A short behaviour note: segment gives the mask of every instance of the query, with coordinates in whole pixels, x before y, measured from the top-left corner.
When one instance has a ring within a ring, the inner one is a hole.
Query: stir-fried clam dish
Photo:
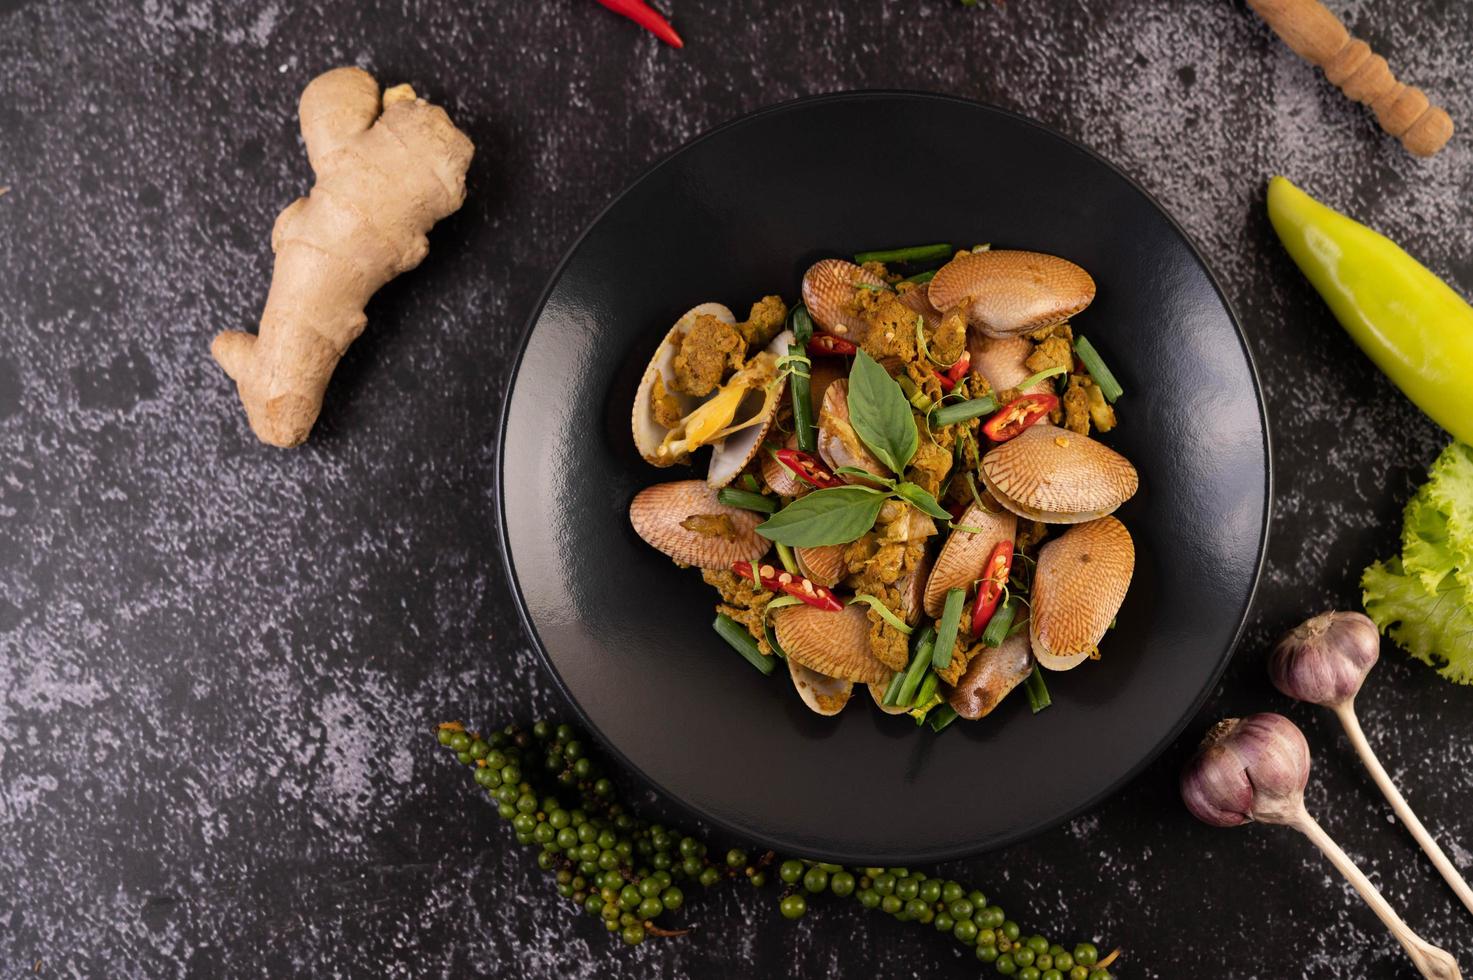
[[[1131,535],[1112,513],[1137,491],[1137,472],[1127,459],[1090,435],[1114,429],[1120,385],[1072,322],[1093,300],[1096,286],[1087,271],[1062,258],[1034,252],[934,245],[818,261],[803,276],[800,303],[790,309],[778,295],[763,297],[741,321],[719,302],[695,306],[662,339],[639,385],[632,412],[633,441],[644,459],[658,468],[686,464],[699,449],[711,447],[705,477],[651,485],[631,501],[630,522],[644,540],[682,566],[694,566],[719,593],[715,631],[766,674],[783,664],[804,704],[829,716],[844,708],[859,683],[885,713],[907,714],[939,730],[956,718],[981,719],[1020,685],[1036,711],[1050,702],[1042,670],[1063,671],[1096,657],[1129,587],[1135,560]]]

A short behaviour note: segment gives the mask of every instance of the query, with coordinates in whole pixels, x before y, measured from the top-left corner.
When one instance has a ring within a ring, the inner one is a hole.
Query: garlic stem
[[[1380,763],[1363,732],[1354,709],[1354,699],[1349,699],[1333,708],[1355,750],[1395,813],[1466,908],[1473,913],[1473,890],[1417,817]]]
[[[1302,806],[1289,825],[1303,833],[1317,846],[1352,885],[1402,946],[1422,976],[1428,980],[1462,980],[1462,975],[1456,962],[1449,953],[1424,941],[1399,917],[1373,885],[1346,854]]]

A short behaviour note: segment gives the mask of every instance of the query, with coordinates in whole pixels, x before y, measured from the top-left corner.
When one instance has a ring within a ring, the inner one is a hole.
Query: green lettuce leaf
[[[1425,487],[1428,501],[1442,514],[1446,538],[1445,550],[1451,552],[1458,581],[1465,590],[1473,591],[1473,448],[1455,441],[1445,449],[1429,470],[1429,480]]]
[[[1407,505],[1403,517],[1404,523],[1402,535],[1402,564],[1406,574],[1416,576],[1429,594],[1434,593],[1446,577],[1454,572],[1460,564],[1459,557],[1450,539],[1447,517],[1431,499],[1429,484],[1423,486]]]
[[[1473,684],[1473,597],[1454,574],[1447,575],[1430,594],[1419,576],[1407,575],[1400,558],[1385,562],[1377,562],[1365,570],[1361,581],[1365,610],[1377,626],[1410,654],[1437,669],[1442,676],[1458,683]]]

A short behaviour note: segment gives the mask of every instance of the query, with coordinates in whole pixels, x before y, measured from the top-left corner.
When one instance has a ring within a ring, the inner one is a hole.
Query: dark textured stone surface
[[[1269,565],[1241,654],[1183,741],[1106,806],[1023,846],[940,870],[979,882],[1024,925],[1126,947],[1125,976],[1404,978],[1412,971],[1376,921],[1303,839],[1283,829],[1211,830],[1193,823],[1175,800],[1176,768],[1212,717],[1262,708],[1284,709],[1305,727],[1318,758],[1309,804],[1415,927],[1473,964],[1469,921],[1383,805],[1328,717],[1287,703],[1266,685],[1260,661],[1269,638],[1313,609],[1355,604],[1359,568],[1394,547],[1399,506],[1444,439],[1357,353],[1277,247],[1261,210],[1264,177],[1279,170],[1398,238],[1466,293],[1473,290],[1473,154],[1463,133],[1433,162],[1414,162],[1235,3],[1128,0],[986,4],[676,4],[688,48],[674,53],[585,0],[532,4],[142,0],[121,4],[0,0],[0,275],[0,973],[48,976],[467,976],[977,975],[969,950],[845,903],[825,903],[795,927],[750,895],[718,894],[689,905],[693,937],[622,950],[587,918],[573,918],[426,733],[445,716],[481,721],[564,711],[512,614],[490,524],[494,421],[519,330],[560,251],[617,189],[661,154],[738,113],[802,94],[856,87],[909,87],[977,97],[1028,113],[1102,151],[1156,194],[1206,252],[1240,313],[1259,361],[1272,411],[1279,496]],[[355,62],[440,100],[478,144],[467,207],[434,231],[430,261],[374,299],[369,330],[341,363],[312,442],[297,452],[270,451],[250,438],[234,393],[205,352],[217,328],[253,326],[268,285],[270,221],[310,180],[293,119],[296,97],[313,73]],[[1389,647],[1363,698],[1363,718],[1388,767],[1465,871],[1473,718],[1470,696]],[[1472,124],[1473,7],[1445,1],[1346,0],[1335,5],[1403,72]],[[1048,773],[989,774],[1010,793]]]

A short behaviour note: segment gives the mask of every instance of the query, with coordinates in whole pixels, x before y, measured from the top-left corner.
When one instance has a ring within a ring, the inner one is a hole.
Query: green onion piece
[[[883,285],[864,282],[856,282],[851,284],[856,288],[867,290],[873,292],[879,292],[890,291],[891,287],[887,285]]]
[[[790,547],[779,542],[775,545],[781,563],[786,571],[794,575],[800,575],[802,574],[797,565],[795,557]]]
[[[932,645],[934,638],[928,635],[916,649],[904,675],[904,679],[894,704],[902,706],[910,706],[933,657]]]
[[[764,620],[764,634],[767,641],[776,656],[786,660],[786,654],[779,643],[776,636],[775,629],[770,620]]]
[[[713,623],[713,628],[721,637],[750,663],[765,675],[770,675],[775,666],[775,658],[764,656],[753,638],[741,624],[724,614],[718,614]]]
[[[998,647],[1006,639],[1015,619],[1019,603],[1016,598],[1010,596],[995,612],[985,628],[981,637],[982,645],[989,647]]]
[[[743,475],[743,481],[745,488],[754,493],[759,492],[760,488],[758,482],[753,474],[748,473]]]
[[[882,704],[886,706],[892,706],[896,703],[901,687],[905,681],[906,672],[898,671],[893,676],[882,698]]]
[[[802,349],[806,349],[807,344],[812,338],[814,330],[814,325],[810,315],[804,304],[800,303],[790,311],[788,325],[794,334],[795,344]]]
[[[1061,365],[1035,373],[1018,384],[1016,388],[1021,391],[1043,380],[1056,376],[1062,375],[1067,373],[1067,369]]]
[[[937,670],[945,669],[950,665],[966,594],[966,589],[954,588],[948,591],[940,620],[937,629],[937,638],[932,657],[932,666]]]
[[[928,671],[910,706],[918,708],[927,705],[935,695],[940,680],[934,671]]]
[[[890,610],[881,599],[869,594],[857,594],[850,602],[850,604],[861,602],[868,604],[871,608],[878,612],[884,621],[903,634],[908,636],[912,634],[913,629]]]
[[[948,704],[942,703],[928,715],[928,721],[933,732],[939,732],[943,730],[959,717],[958,713]]]
[[[793,422],[798,448],[804,452],[813,453],[817,451],[816,428],[814,422],[810,388],[810,378],[802,374],[794,373],[789,376],[789,387],[791,398]],[[789,356],[801,356],[805,354],[804,346],[797,343],[788,346]],[[805,310],[803,315],[806,320],[807,315]]]
[[[999,408],[995,397],[989,396],[941,406],[931,417],[932,425],[945,426],[962,422],[995,412]]]
[[[901,280],[902,283],[912,283],[918,285],[929,283],[936,274],[937,270],[927,270]]]
[[[1107,401],[1113,403],[1124,393],[1118,381],[1103,361],[1091,343],[1085,337],[1081,336],[1075,339],[1075,350],[1079,358]]]
[[[949,258],[953,251],[951,245],[944,243],[883,250],[879,250],[857,253],[854,257],[854,262],[860,266],[873,261],[886,264],[895,263],[910,263],[936,261]]]
[[[774,513],[777,508],[777,502],[771,498],[761,494],[730,487],[726,487],[718,491],[718,501],[724,505],[764,513]]]
[[[1032,713],[1036,713],[1051,705],[1051,697],[1044,681],[1041,667],[1035,666],[1025,683]]]

